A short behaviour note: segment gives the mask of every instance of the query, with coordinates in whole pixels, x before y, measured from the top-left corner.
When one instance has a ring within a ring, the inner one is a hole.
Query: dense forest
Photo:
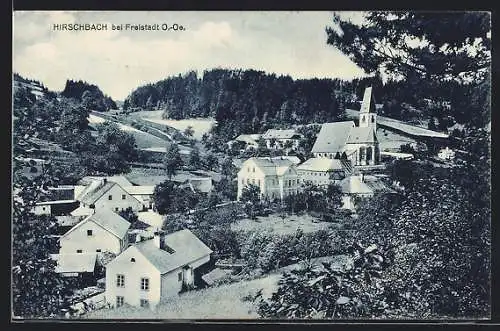
[[[164,118],[179,119],[193,117],[212,117],[224,125],[225,130],[237,135],[243,133],[261,132],[279,124],[302,124],[316,122],[336,121],[343,118],[343,111],[346,106],[355,107],[356,94],[361,94],[365,86],[374,83],[374,79],[370,78],[348,82],[337,79],[318,79],[294,80],[289,76],[279,76],[261,71],[214,69],[203,72],[202,78],[194,71],[137,88],[124,102],[124,109],[164,110]]]
[[[428,123],[429,129],[443,131],[457,123],[483,126],[489,122],[489,114],[481,107],[471,107],[471,100],[487,97],[487,88],[475,90],[473,95],[468,87],[453,80],[425,85],[420,90],[412,80],[399,80],[391,78],[384,82],[378,72],[369,77],[345,81],[338,79],[307,79],[295,80],[288,76],[279,76],[261,71],[245,70],[214,69],[204,71],[201,77],[194,71],[167,78],[158,82],[139,87],[130,94],[124,102],[123,108],[128,111],[149,110],[163,110],[163,118],[176,119],[199,117],[212,117],[218,121],[218,126],[214,127],[211,136],[217,143],[226,142],[240,134],[264,132],[267,128],[278,128],[298,124],[319,123],[344,120],[344,108],[359,109],[359,103],[367,86],[372,86],[375,100],[380,106],[379,114],[410,122],[415,121]]]
[[[73,98],[85,104],[89,108],[93,110],[100,111],[107,111],[111,109],[116,109],[118,108],[116,104],[112,99],[112,98],[106,95],[100,90],[98,86],[84,82],[80,80],[79,81],[67,80],[64,90],[61,93],[61,95],[67,98]]]

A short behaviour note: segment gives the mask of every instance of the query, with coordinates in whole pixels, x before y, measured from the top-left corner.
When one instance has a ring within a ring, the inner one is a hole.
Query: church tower
[[[376,131],[376,119],[377,113],[376,115],[375,101],[372,94],[372,86],[365,88],[365,90],[361,107],[359,114],[359,122],[358,127],[372,127],[375,133]]]

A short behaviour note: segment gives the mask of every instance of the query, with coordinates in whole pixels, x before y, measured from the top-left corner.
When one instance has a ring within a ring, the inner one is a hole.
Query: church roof
[[[312,149],[312,153],[334,153],[342,151],[343,148],[346,143],[350,133],[351,129],[355,127],[354,121],[344,121],[342,122],[324,123],[322,126]]]
[[[349,136],[346,143],[350,144],[361,143],[373,143],[377,141],[375,133],[372,127],[355,127],[350,130]]]

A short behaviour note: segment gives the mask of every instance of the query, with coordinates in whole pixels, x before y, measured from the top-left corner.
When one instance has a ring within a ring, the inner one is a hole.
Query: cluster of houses
[[[161,231],[162,217],[155,213],[153,199],[154,185],[134,185],[123,176],[85,177],[77,185],[51,188],[54,197],[52,201],[38,202],[32,212],[39,215],[54,215],[64,231],[59,238],[60,248],[58,254],[51,255],[57,263],[56,272],[66,276],[94,280],[106,276],[99,281],[105,285],[105,299],[108,304],[117,307],[127,304],[134,306],[153,307],[165,299],[197,285],[202,280],[211,259],[212,251],[188,229],[168,234]],[[298,193],[307,182],[321,187],[334,183],[339,185],[343,194],[343,208],[354,209],[357,197],[371,197],[377,192],[394,192],[385,182],[378,170],[383,169],[377,130],[376,106],[369,86],[365,91],[357,126],[353,120],[323,124],[312,149],[313,158],[303,161],[294,156],[266,157],[252,157],[239,164],[237,197],[239,201],[246,186],[253,185],[258,186],[261,199],[283,199],[289,195]],[[294,130],[276,130],[272,129],[261,135],[241,135],[236,140],[256,148],[258,139],[264,139],[268,148],[273,149],[296,148],[302,136]],[[120,212],[130,210],[136,213],[141,221],[149,225],[146,231],[138,232],[131,228],[131,223],[121,216]],[[201,177],[188,183],[192,187],[208,192],[212,189],[211,180]],[[439,156],[444,159],[453,158],[453,151],[445,150]]]
[[[162,300],[194,286],[200,281],[201,277],[197,272],[199,267],[209,262],[212,251],[188,229],[165,235],[158,224],[153,224],[144,231],[137,233],[132,230],[131,223],[119,215],[119,211],[131,210],[137,213],[142,220],[147,222],[148,218],[139,215],[154,213],[152,196],[154,191],[154,186],[135,186],[122,176],[84,178],[75,186],[64,186],[52,188],[53,196],[61,199],[39,203],[32,209],[35,214],[46,214],[53,215],[65,231],[59,238],[59,253],[50,255],[57,263],[56,272],[68,277],[77,277],[87,285],[98,283],[105,284],[104,296],[107,304],[117,307],[127,304],[132,306],[153,307]]]
[[[354,121],[346,121],[323,124],[312,149],[313,157],[302,163],[291,160],[287,157],[253,157],[243,162],[238,173],[238,187],[237,198],[240,199],[244,188],[251,184],[259,187],[261,199],[278,199],[282,200],[288,195],[298,193],[305,183],[309,183],[319,186],[326,186],[332,183],[338,184],[342,188],[343,198],[343,208],[353,209],[356,197],[372,196],[376,191],[391,192],[390,188],[386,186],[380,176],[371,174],[384,167],[381,163],[380,150],[376,132],[376,119],[375,106],[371,92],[371,87],[366,89],[359,115],[359,126],[355,125]],[[300,139],[289,130],[282,130],[287,132],[286,138],[291,139]],[[298,140],[294,144],[298,144]]]

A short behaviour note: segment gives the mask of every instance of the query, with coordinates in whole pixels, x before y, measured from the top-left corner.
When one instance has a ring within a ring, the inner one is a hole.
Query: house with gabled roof
[[[145,206],[145,202],[139,200],[117,183],[104,178],[101,180],[94,180],[79,192],[76,198],[80,203],[80,209],[87,211],[90,209],[102,209],[100,208],[110,209],[117,212],[130,208],[134,211],[141,211],[148,207]],[[72,215],[77,215],[79,211],[75,211]]]
[[[372,87],[367,87],[365,92],[359,115],[359,122],[357,127],[353,121],[348,121],[329,123],[324,123],[321,128],[311,152],[315,157],[335,159],[343,159],[350,160],[353,166],[358,166],[375,165],[380,163],[380,153],[379,144],[376,133],[376,111],[372,94]]]
[[[332,183],[336,183],[346,177],[350,170],[350,162],[346,160],[323,158],[310,158],[298,166],[297,169],[302,183],[308,183],[320,186],[326,186]]]
[[[376,193],[390,194],[396,192],[385,184],[380,178],[370,175],[366,175],[359,173],[345,178],[339,183],[343,195],[342,200],[342,208],[354,210],[356,205],[356,198],[367,198],[372,197]]]
[[[266,142],[267,147],[271,149],[281,149],[286,148],[287,144],[292,148],[297,148],[302,135],[294,129],[269,129],[261,136]]]
[[[136,243],[130,246],[113,260],[106,265],[106,301],[113,306],[118,307],[126,303],[133,306],[153,307],[163,300],[177,296],[183,289],[193,287],[197,276],[197,268],[209,262],[212,250],[207,246],[190,231],[186,229],[166,235],[161,231],[155,232],[154,237]]]
[[[59,254],[80,253],[92,253],[109,252],[118,254],[128,246],[128,239],[127,232],[130,227],[130,223],[119,215],[107,208],[100,208],[77,224],[59,238],[60,247]]]
[[[251,184],[259,187],[261,198],[278,199],[282,199],[291,194],[297,193],[299,189],[299,177],[296,165],[291,161],[285,158],[253,157],[243,163],[238,173],[238,186],[237,199],[239,200],[245,187]]]

